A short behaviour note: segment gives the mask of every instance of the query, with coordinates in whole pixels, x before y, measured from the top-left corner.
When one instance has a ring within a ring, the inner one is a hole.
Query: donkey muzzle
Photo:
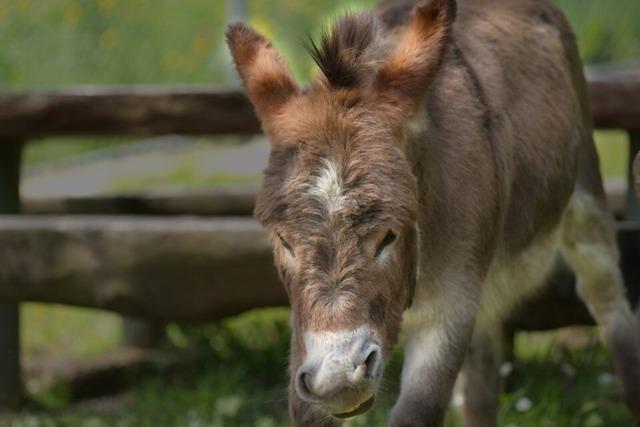
[[[296,392],[303,401],[323,406],[334,415],[342,417],[352,416],[365,411],[371,407],[383,367],[382,350],[372,331],[361,327],[353,331],[337,332],[309,332],[305,334],[306,358],[298,370],[294,379]]]

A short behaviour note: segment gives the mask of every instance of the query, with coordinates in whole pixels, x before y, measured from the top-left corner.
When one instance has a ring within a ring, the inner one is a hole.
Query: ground
[[[180,369],[167,370],[160,367],[154,374],[135,379],[130,390],[114,397],[81,403],[69,402],[63,385],[55,385],[38,393],[35,397],[46,411],[27,410],[10,420],[0,421],[2,427],[100,427],[104,426],[139,427],[246,427],[277,427],[289,425],[286,413],[285,360],[288,344],[287,309],[257,310],[215,325],[197,327],[173,324],[168,329],[169,342],[164,345],[164,351],[177,355],[184,361]],[[617,390],[609,358],[598,341],[594,328],[575,328],[552,333],[519,334],[516,344],[517,364],[511,369],[504,367],[509,389],[501,397],[500,427],[569,427],[628,426],[630,422]],[[27,359],[45,353],[52,357],[89,356],[115,347],[119,332],[119,322],[113,315],[66,308],[55,313],[40,305],[28,304],[24,309],[25,332],[23,336]],[[401,356],[399,349],[387,370],[384,390],[374,411],[346,422],[346,426],[386,426],[386,417],[396,392]],[[49,326],[45,336],[29,326],[42,325],[44,320]],[[452,411],[447,427],[458,426]]]

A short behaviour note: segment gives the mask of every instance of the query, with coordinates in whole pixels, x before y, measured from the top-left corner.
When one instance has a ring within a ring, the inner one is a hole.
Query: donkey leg
[[[605,345],[612,354],[615,369],[621,383],[623,395],[636,423],[640,426],[640,330],[632,312],[626,296],[619,264],[619,257],[612,220],[606,210],[591,195],[576,193],[573,197],[564,218],[562,242],[562,253],[577,275],[577,290],[601,329],[601,334]]]
[[[390,424],[394,427],[408,427],[419,426],[438,427],[442,426],[455,381],[465,357],[472,332],[478,297],[476,292],[480,287],[473,284],[469,287],[449,283],[449,287],[439,286],[440,290],[421,298],[417,289],[413,308],[407,313],[406,322],[407,341],[405,349],[405,360],[402,374],[400,396],[392,411]]]
[[[475,328],[470,347],[460,378],[464,400],[461,412],[464,427],[495,427],[497,423],[497,418],[499,407],[499,399],[502,386],[500,375],[500,368],[503,358],[503,352],[502,343],[503,335],[501,326],[495,325],[484,326],[482,322],[478,322]]]

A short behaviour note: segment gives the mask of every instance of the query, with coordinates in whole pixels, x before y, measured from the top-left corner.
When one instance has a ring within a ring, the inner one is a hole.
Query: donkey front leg
[[[496,320],[484,322],[479,314],[475,327],[469,351],[459,379],[464,400],[461,412],[464,427],[493,427],[497,425],[497,418],[499,407],[499,399],[502,388],[502,381],[500,375],[500,367],[503,360],[504,352],[503,344],[505,339],[502,325]]]
[[[423,296],[418,288],[413,308],[407,313],[406,327],[407,339],[399,400],[393,409],[390,423],[392,427],[440,427],[443,423],[457,375],[465,358],[473,327],[478,298],[479,285],[475,282],[468,283],[471,287],[449,283],[449,287],[441,285],[436,293],[425,291]]]

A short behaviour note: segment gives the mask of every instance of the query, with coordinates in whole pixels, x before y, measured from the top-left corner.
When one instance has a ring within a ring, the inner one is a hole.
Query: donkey
[[[342,419],[365,412],[372,406],[383,371],[402,328],[407,340],[399,398],[390,416],[391,426],[441,426],[460,370],[466,397],[462,415],[466,426],[495,426],[498,403],[501,324],[512,308],[542,285],[560,256],[577,272],[579,294],[601,327],[604,342],[612,354],[625,399],[636,421],[640,423],[640,337],[624,292],[611,216],[607,210],[594,143],[585,83],[573,33],[563,15],[546,0],[459,0],[384,0],[373,13],[347,15],[308,49],[321,70],[315,82],[302,90],[271,42],[242,23],[230,25],[226,34],[235,64],[272,148],[254,213],[272,237],[275,262],[291,302],[290,413],[295,426],[339,426]]]

